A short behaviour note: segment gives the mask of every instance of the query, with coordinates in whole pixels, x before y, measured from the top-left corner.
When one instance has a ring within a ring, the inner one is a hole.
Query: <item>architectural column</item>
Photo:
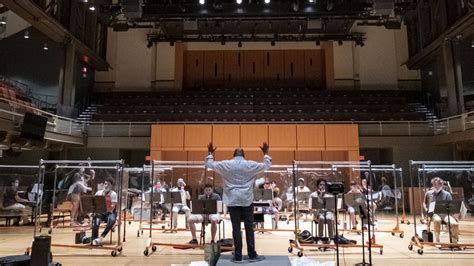
[[[64,63],[61,69],[60,86],[61,86],[60,91],[58,103],[60,104],[60,112],[64,114],[64,112],[72,111],[75,103],[75,78],[76,66],[75,62],[76,58],[76,49],[74,43],[70,43],[65,46]]]
[[[457,109],[458,113],[463,113],[464,111],[464,99],[463,86],[462,69],[460,57],[461,56],[458,51],[461,49],[458,45],[460,43],[456,42],[451,45],[452,48],[453,60],[456,87],[457,99]]]
[[[451,42],[447,41],[442,44],[442,54],[444,63],[443,66],[443,70],[445,77],[446,87],[448,99],[448,115],[452,116],[458,114],[458,106],[455,77],[454,66],[454,60],[451,46],[452,46]]]
[[[183,42],[179,41],[175,43],[175,66],[174,85],[174,89],[177,91],[181,91],[183,87],[183,82],[184,62],[184,46]]]

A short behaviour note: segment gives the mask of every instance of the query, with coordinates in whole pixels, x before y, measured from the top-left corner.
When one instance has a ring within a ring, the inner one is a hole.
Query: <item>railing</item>
[[[23,120],[24,112],[28,111],[48,118],[48,122],[47,124],[46,131],[49,132],[73,136],[77,137],[81,137],[85,135],[86,130],[86,126],[83,122],[65,117],[55,115],[41,110],[36,108],[19,103],[0,97],[0,119],[3,119],[11,121],[15,123],[19,123]]]
[[[287,124],[291,123],[300,124],[359,124],[359,136],[431,136],[459,132],[471,129],[474,129],[474,112],[471,112],[447,118],[430,121],[372,121],[350,122],[344,121],[338,122],[334,121],[322,122],[272,122],[272,124],[278,123]],[[88,126],[88,136],[93,137],[149,137],[151,133],[151,125],[158,122],[90,122]],[[183,124],[184,122],[161,122],[159,124]],[[201,124],[207,122],[186,122],[184,124]],[[213,124],[228,124],[232,122],[213,122]],[[253,122],[253,124],[265,124],[265,122]],[[251,124],[252,122],[246,123],[244,124]]]

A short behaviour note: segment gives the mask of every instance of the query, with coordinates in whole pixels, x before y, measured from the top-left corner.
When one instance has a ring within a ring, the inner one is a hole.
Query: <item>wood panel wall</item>
[[[150,154],[153,160],[194,161],[203,161],[207,154],[207,144],[212,141],[217,148],[215,159],[220,160],[231,159],[235,148],[240,146],[245,150],[246,159],[258,161],[262,161],[263,155],[259,147],[265,140],[270,146],[270,154],[275,165],[291,165],[293,160],[304,161],[343,161],[348,160],[359,161],[359,146],[357,125],[284,124],[157,124],[152,126],[152,130],[150,146],[151,150]],[[205,172],[198,169],[180,169],[163,177],[168,183],[171,179],[175,181],[182,176],[193,190],[195,195],[208,181],[218,186],[222,186],[222,178],[217,177],[214,172]],[[344,174],[348,177],[345,181],[348,186],[349,180],[357,177],[358,172]]]
[[[184,87],[197,87],[201,86],[212,87],[220,87],[224,86],[239,87],[256,87],[260,86],[271,87],[297,87],[306,86],[324,88],[327,79],[333,79],[334,70],[325,71],[327,67],[333,67],[334,63],[327,63],[326,60],[333,60],[332,53],[325,53],[323,49],[316,49],[312,50],[232,50],[210,51],[184,51],[184,74],[183,81]],[[332,46],[323,46],[329,50]],[[332,80],[328,82],[332,85]]]

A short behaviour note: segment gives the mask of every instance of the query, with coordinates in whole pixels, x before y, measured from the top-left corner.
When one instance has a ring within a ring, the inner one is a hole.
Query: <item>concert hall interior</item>
[[[474,0],[16,0],[0,0],[0,265],[234,265],[473,265],[474,251]]]

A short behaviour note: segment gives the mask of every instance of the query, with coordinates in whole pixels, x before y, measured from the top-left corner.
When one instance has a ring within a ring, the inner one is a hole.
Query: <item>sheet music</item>
[[[436,201],[432,201],[434,202],[431,202],[428,209],[428,213],[434,213],[435,208],[436,204]]]

